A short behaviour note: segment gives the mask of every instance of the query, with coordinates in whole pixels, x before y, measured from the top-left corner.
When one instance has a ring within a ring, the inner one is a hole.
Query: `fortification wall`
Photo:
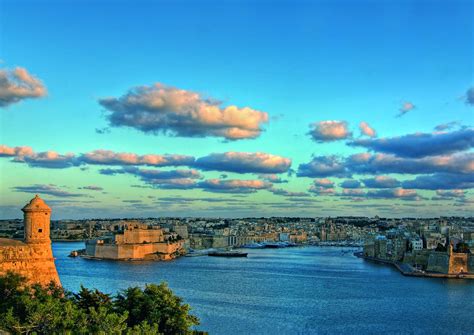
[[[0,274],[4,274],[10,271],[15,272],[26,277],[28,282],[32,284],[37,283],[44,285],[48,284],[52,281],[60,285],[59,277],[55,265],[51,247],[47,245],[35,245],[21,244],[23,245],[7,246],[0,246]]]
[[[88,255],[99,258],[110,259],[117,259],[119,258],[117,245],[111,244],[86,244],[86,251],[87,255]]]
[[[448,273],[449,269],[449,256],[447,253],[443,252],[433,252],[429,255],[428,262],[427,271],[433,272],[444,273]]]
[[[86,254],[98,258],[123,260],[136,259],[146,259],[152,256],[164,260],[171,259],[175,256],[171,255],[183,248],[183,242],[177,242],[175,243],[153,243],[131,244],[86,244]]]
[[[468,258],[468,272],[473,273],[474,273],[474,255],[472,254],[470,254]]]
[[[457,273],[468,272],[468,254],[462,253],[453,253],[450,258],[449,261],[449,273]]]

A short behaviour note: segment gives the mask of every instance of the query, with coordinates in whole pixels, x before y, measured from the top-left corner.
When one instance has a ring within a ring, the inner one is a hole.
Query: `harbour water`
[[[213,334],[437,334],[474,334],[474,280],[436,279],[403,277],[396,269],[382,265],[374,264],[355,257],[347,249],[334,247],[315,247],[272,249],[247,249],[248,258],[192,257],[183,257],[170,262],[123,262],[101,261],[67,257],[71,250],[83,248],[83,243],[69,242],[54,242],[53,247],[57,268],[63,285],[67,290],[77,291],[81,285],[110,293],[114,293],[129,286],[166,281],[175,293],[192,306],[192,313],[200,317],[201,325],[197,328]]]

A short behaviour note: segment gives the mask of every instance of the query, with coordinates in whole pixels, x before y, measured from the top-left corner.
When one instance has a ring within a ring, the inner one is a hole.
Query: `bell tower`
[[[30,244],[51,244],[50,235],[50,221],[51,209],[37,194],[27,205],[22,208],[24,215],[24,242]]]

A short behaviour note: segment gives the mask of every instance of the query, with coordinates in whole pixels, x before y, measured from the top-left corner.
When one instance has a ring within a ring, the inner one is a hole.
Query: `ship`
[[[208,256],[219,257],[247,257],[248,253],[245,253],[237,251],[213,251],[208,253]]]

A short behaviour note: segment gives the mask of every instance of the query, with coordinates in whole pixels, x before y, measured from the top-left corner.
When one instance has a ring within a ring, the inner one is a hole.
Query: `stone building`
[[[166,238],[162,228],[134,222],[128,222],[122,226],[121,231],[117,232],[112,236],[104,238],[100,238],[86,241],[86,247],[84,257],[91,258],[118,260],[171,260],[185,253],[184,247],[184,240],[180,239]]]
[[[51,209],[37,194],[27,205],[22,208],[24,215],[24,241],[0,238],[0,274],[4,274],[10,271],[15,272],[26,277],[29,283],[39,283],[43,285],[49,284],[52,281],[60,285],[59,277],[54,262],[51,245],[50,234],[50,223]]]
[[[453,246],[450,244],[447,252],[431,252],[428,259],[427,271],[440,273],[451,274],[474,273],[474,255],[465,253],[457,253],[453,251]]]

